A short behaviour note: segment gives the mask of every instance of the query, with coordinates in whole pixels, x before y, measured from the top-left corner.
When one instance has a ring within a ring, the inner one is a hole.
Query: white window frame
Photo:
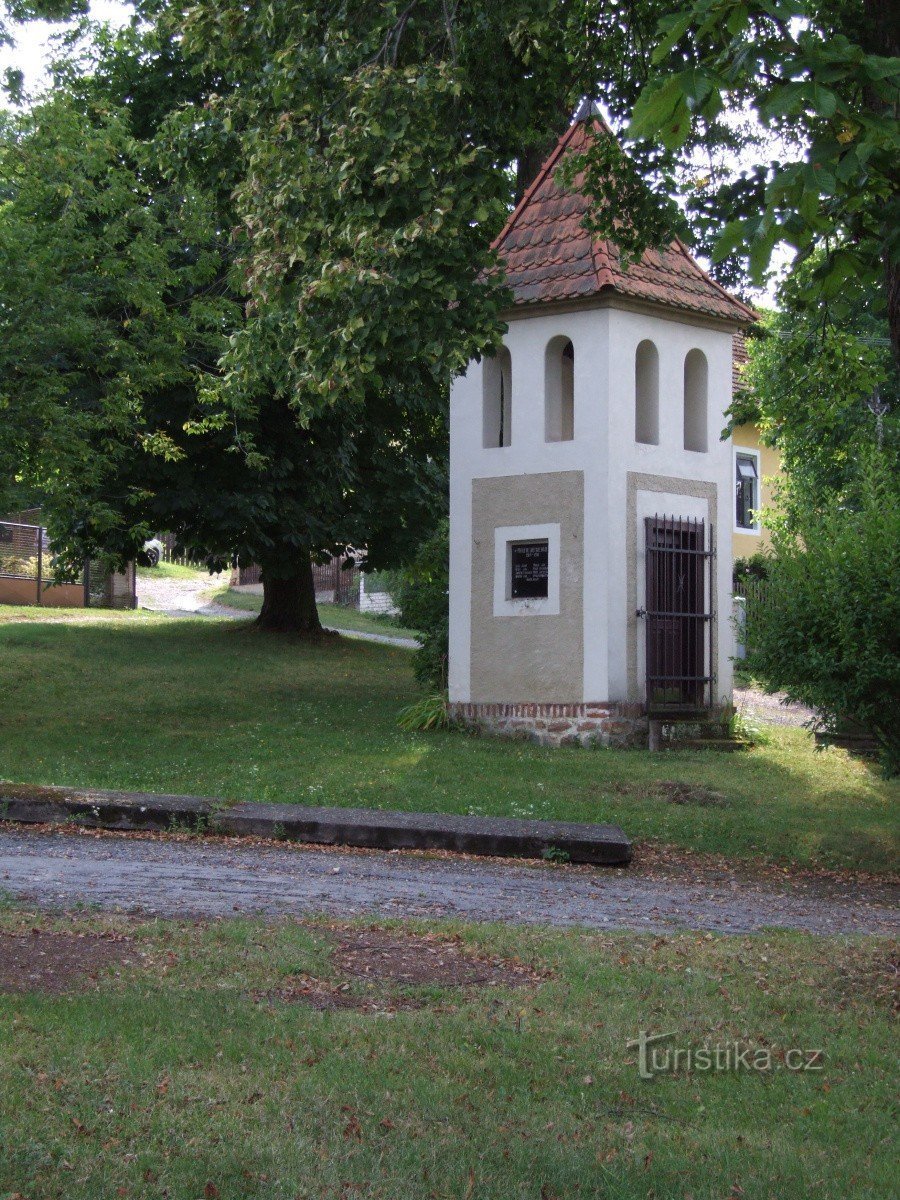
[[[737,534],[744,534],[752,536],[760,536],[762,531],[758,513],[761,507],[762,474],[761,467],[761,452],[757,449],[733,444],[732,470],[732,500],[731,498],[733,531]],[[755,524],[749,527],[738,526],[736,516],[736,492],[738,480],[737,463],[738,455],[754,458],[756,463],[757,483],[757,503],[754,509],[755,517]]]
[[[494,533],[493,616],[559,615],[560,610],[560,549],[561,537],[559,524],[537,524],[531,525],[496,527]],[[546,540],[548,544],[548,592],[547,597],[511,599],[511,546],[515,543],[539,541]]]

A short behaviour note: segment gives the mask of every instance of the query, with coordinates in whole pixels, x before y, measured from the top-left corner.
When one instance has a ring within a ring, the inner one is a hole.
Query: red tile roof
[[[515,305],[577,300],[611,292],[667,307],[698,313],[745,325],[757,319],[752,309],[726,291],[703,271],[678,238],[663,250],[648,249],[639,261],[623,268],[616,245],[589,233],[581,222],[593,203],[578,187],[578,178],[570,191],[554,182],[554,171],[566,153],[585,150],[591,138],[584,120],[576,120],[561,138],[493,244],[505,266],[506,280],[513,292]],[[594,122],[612,137],[612,133],[594,116]]]
[[[739,331],[733,335],[732,344],[732,377],[733,393],[737,394],[738,390],[745,386],[743,378],[743,369],[749,359],[744,333]]]

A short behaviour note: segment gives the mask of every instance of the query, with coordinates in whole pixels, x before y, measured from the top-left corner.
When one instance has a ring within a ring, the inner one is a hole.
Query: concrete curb
[[[30,824],[71,823],[86,827],[128,831],[169,831],[185,827],[193,831],[330,845],[344,845],[382,849],[447,850],[477,855],[533,858],[566,856],[573,862],[613,866],[626,866],[632,857],[632,842],[618,826],[462,816],[443,814],[244,803],[230,805],[220,800],[182,796],[40,787],[0,783],[0,820]]]

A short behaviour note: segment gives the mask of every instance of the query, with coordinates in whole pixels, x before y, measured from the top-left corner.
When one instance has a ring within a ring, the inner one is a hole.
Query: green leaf
[[[745,241],[746,233],[746,222],[742,220],[736,220],[727,224],[717,239],[712,252],[712,258],[714,262],[721,262],[731,254]]]
[[[634,108],[627,135],[631,139],[660,139],[666,144],[672,128],[681,128],[687,113],[685,95],[679,76],[671,76],[658,85],[644,88]]]

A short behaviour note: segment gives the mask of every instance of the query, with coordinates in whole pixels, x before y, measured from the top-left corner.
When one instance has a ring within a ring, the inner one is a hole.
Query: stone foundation
[[[629,705],[612,702],[565,703],[467,703],[457,702],[450,705],[451,716],[456,720],[496,736],[525,738],[543,745],[559,746],[566,745],[621,747],[647,746],[648,722],[641,705]]]

